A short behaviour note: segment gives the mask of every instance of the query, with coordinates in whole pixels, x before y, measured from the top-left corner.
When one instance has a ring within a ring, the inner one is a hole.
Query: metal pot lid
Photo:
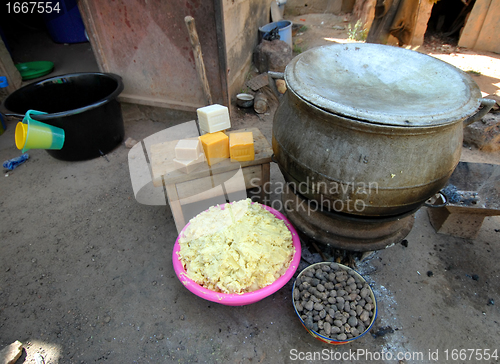
[[[456,122],[474,114],[479,107],[481,95],[480,89],[470,76],[451,65],[435,58],[415,51],[384,45],[363,43],[337,44],[314,48],[295,57],[286,68],[285,77],[288,88],[304,100],[328,112],[373,123],[397,126],[435,126]]]

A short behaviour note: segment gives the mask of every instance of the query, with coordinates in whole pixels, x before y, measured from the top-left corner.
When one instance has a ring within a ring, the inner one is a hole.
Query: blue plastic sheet
[[[7,169],[8,170],[13,170],[24,162],[29,159],[29,155],[26,153],[25,153],[20,156],[6,161],[3,163],[3,167]]]

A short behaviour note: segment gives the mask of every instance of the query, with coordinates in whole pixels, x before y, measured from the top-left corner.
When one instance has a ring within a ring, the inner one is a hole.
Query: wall
[[[352,11],[354,4],[354,0],[287,0],[285,7],[285,16],[296,16],[304,14],[317,13],[331,13],[337,15],[341,13],[348,13]]]
[[[247,76],[252,67],[252,54],[254,49],[258,43],[258,28],[270,22],[270,5],[272,0],[223,0],[224,27],[228,72],[228,83],[229,97],[234,101],[236,94],[240,92],[244,85]]]
[[[490,51],[500,53],[500,44],[498,36],[500,33],[500,1],[492,0],[477,0],[467,20],[464,28],[460,37],[458,45],[462,47],[465,47],[476,50]]]
[[[184,21],[185,16],[190,15],[194,17],[201,46],[212,98],[214,103],[226,104],[227,88],[225,69],[225,58],[220,56],[224,41],[222,33],[218,34],[216,10],[217,1],[193,0],[151,0],[147,1],[135,0],[113,0],[109,1],[81,0],[79,6],[95,55],[101,71],[115,73],[123,77],[125,88],[120,96],[120,100],[139,104],[191,111],[206,104],[205,99],[197,73],[191,45],[189,41],[187,28]]]
[[[228,105],[230,100],[242,89],[252,65],[252,53],[258,42],[258,28],[270,22],[270,5],[272,0],[151,0],[146,2],[138,0],[116,0],[99,2],[98,0],[81,0],[79,6],[98,63],[101,71],[119,74],[124,79],[125,89],[120,96],[120,100],[134,103],[190,111],[205,105],[204,97],[197,73],[184,19],[186,15],[194,16],[213,102]]]

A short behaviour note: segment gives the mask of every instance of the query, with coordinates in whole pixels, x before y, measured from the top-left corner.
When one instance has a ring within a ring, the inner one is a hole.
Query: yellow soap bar
[[[229,158],[229,139],[227,135],[222,132],[213,133],[205,134],[199,137],[202,144],[205,155],[209,166],[211,166],[224,160],[225,159]]]
[[[230,156],[232,162],[238,162],[251,161],[255,159],[255,155],[253,137],[253,132],[241,132],[239,133],[231,133],[229,142]]]

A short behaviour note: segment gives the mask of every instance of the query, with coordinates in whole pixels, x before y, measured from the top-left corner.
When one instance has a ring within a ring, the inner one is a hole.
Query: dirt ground
[[[12,172],[4,171],[0,181],[0,349],[16,340],[23,342],[24,353],[17,363],[35,363],[35,355],[40,354],[46,363],[295,363],[320,363],[496,363],[500,354],[500,273],[499,262],[500,217],[486,217],[478,237],[472,240],[437,234],[431,225],[425,207],[417,212],[414,227],[406,239],[407,243],[376,252],[363,262],[357,262],[357,269],[372,284],[378,303],[378,317],[370,333],[347,345],[330,346],[317,341],[304,330],[294,312],[291,300],[292,280],[272,296],[250,306],[230,307],[206,301],[191,294],[175,277],[171,256],[177,233],[169,206],[142,206],[135,199],[130,179],[127,147],[122,144],[104,158],[78,162],[57,161],[42,150],[29,151],[30,159]],[[428,52],[445,60],[464,61],[457,66],[480,72],[476,77],[483,91],[499,96],[500,55],[463,50],[447,52],[429,47]],[[347,32],[332,27],[348,25],[341,16],[311,14],[301,17],[308,29],[295,37],[296,51],[331,42],[323,38],[346,40]],[[140,140],[184,120],[153,117],[144,107],[122,103],[126,135]],[[258,116],[252,112],[237,109],[232,118],[233,128],[258,127],[270,142],[273,112]],[[6,132],[0,137],[0,161],[20,155],[14,144],[15,121],[9,121]],[[487,154],[467,145],[462,151],[462,160],[500,164],[500,153]],[[300,268],[320,259],[318,254],[306,250]],[[271,164],[271,182],[284,181],[276,165]],[[270,203],[280,197],[273,192]],[[459,349],[468,349],[461,359]]]

